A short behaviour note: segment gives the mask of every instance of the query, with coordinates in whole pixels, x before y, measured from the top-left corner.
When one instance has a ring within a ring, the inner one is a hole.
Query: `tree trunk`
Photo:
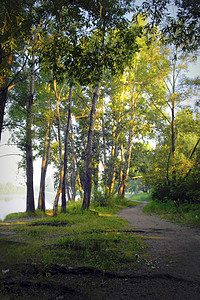
[[[123,190],[122,183],[123,177],[123,173],[124,157],[124,149],[122,144],[121,147],[121,162],[119,170],[119,178],[118,193],[118,197],[121,197],[122,195]]]
[[[107,172],[108,172],[107,168],[107,164],[106,149],[106,141],[105,132],[104,119],[103,104],[102,106],[102,126],[103,142],[103,159],[104,175],[104,181],[105,193],[107,193],[109,189],[108,184],[108,176]]]
[[[88,209],[90,205],[90,201],[92,184],[92,143],[94,132],[94,125],[96,106],[99,95],[100,88],[100,84],[98,84],[95,89],[95,91],[93,95],[92,105],[90,115],[90,122],[89,126],[87,143],[85,159],[84,179],[84,196],[83,203],[82,205],[83,209]]]
[[[61,212],[66,212],[66,178],[67,172],[68,154],[68,141],[70,125],[71,115],[71,111],[72,93],[72,89],[70,86],[69,94],[68,111],[68,117],[66,129],[65,136],[65,145],[64,162],[64,176],[62,188],[62,205]]]
[[[122,179],[120,183],[119,190],[119,195],[120,197],[124,197],[126,184],[128,178],[130,166],[131,156],[132,149],[132,145],[134,133],[134,127],[135,109],[136,102],[135,97],[135,93],[136,89],[134,85],[133,88],[131,96],[131,111],[130,122],[130,126],[129,133],[127,150],[126,155],[123,172]]]
[[[26,136],[26,167],[27,187],[27,196],[26,205],[27,203],[26,211],[29,212],[34,212],[35,210],[34,197],[33,176],[33,166],[32,145],[32,112],[33,104],[34,84],[34,55],[33,53],[32,60],[31,72],[30,81],[30,92],[28,101],[27,106],[27,115]]]
[[[70,120],[71,130],[71,139],[72,153],[72,157],[71,161],[72,161],[71,167],[72,166],[71,178],[71,182],[72,198],[72,202],[75,202],[76,194],[76,185],[75,187],[76,179],[76,169],[75,171],[76,165],[75,152],[74,139],[74,135],[73,131],[72,120]]]
[[[57,92],[57,88],[56,81],[55,79],[53,80],[54,86],[54,91],[56,99],[56,104],[57,120],[58,134],[59,150],[59,155],[60,165],[61,167],[63,163],[62,160],[62,150],[61,135],[60,130],[61,132],[60,118],[60,114],[59,107],[60,97]]]
[[[99,171],[100,155],[100,118],[98,121],[98,126],[95,138],[96,141],[93,147],[95,148],[94,161],[93,177],[94,187],[94,194],[96,194],[98,189],[99,179]]]
[[[5,87],[6,88],[2,87],[0,89],[0,142],[1,140],[1,135],[3,127],[3,123],[4,115],[5,107],[7,99],[8,89]]]
[[[3,124],[5,108],[7,99],[8,91],[9,81],[8,77],[6,80],[4,72],[2,70],[2,73],[0,73],[0,142],[1,140],[1,136],[3,128]],[[0,65],[2,64],[7,65],[7,68],[10,69],[13,61],[13,57],[12,53],[9,55],[6,54],[3,49],[2,46],[1,41],[0,43]],[[3,62],[3,60],[6,60],[6,62]]]
[[[62,189],[63,180],[64,174],[64,166],[61,166],[60,176],[59,185],[56,196],[54,201],[53,208],[53,216],[57,216],[58,212],[58,204],[60,196]]]
[[[77,176],[79,189],[79,193],[80,195],[81,201],[83,201],[83,197],[82,186],[80,176],[78,164],[76,159]]]
[[[40,186],[38,202],[38,209],[39,209],[44,212],[45,212],[45,181],[47,169],[49,157],[50,151],[51,130],[50,127],[50,121],[48,121],[47,124],[47,129],[45,137],[44,150],[44,152],[42,160],[41,175]],[[51,108],[51,99],[50,101],[50,110]]]

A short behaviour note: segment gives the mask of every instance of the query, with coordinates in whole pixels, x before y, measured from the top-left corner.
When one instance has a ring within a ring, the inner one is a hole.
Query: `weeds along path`
[[[119,212],[119,216],[128,220],[131,226],[135,228],[135,232],[147,238],[146,241],[149,247],[148,252],[158,261],[158,268],[161,271],[180,278],[200,282],[200,229],[189,228],[165,221],[156,216],[150,216],[143,213],[143,209],[146,204],[145,202],[135,207],[126,208]],[[174,264],[171,264],[172,260]]]

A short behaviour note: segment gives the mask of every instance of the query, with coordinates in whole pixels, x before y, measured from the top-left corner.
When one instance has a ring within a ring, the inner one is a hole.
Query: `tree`
[[[3,123],[5,107],[7,100],[8,94],[8,90],[12,88],[19,80],[19,76],[23,70],[25,65],[23,62],[14,73],[13,71],[13,67],[16,57],[24,56],[24,47],[25,45],[24,40],[31,37],[31,27],[33,23],[33,18],[32,9],[36,0],[25,1],[20,0],[16,0],[13,4],[10,0],[4,0],[1,4],[0,21],[0,40],[1,38],[0,47],[0,140],[3,127]]]
[[[200,43],[200,25],[199,27],[200,19],[200,5],[198,0],[193,0],[189,1],[185,0],[181,1],[181,0],[176,1],[172,0],[152,0],[148,1],[144,1],[139,9],[140,12],[147,14],[150,18],[150,30],[158,26],[163,34],[162,38],[165,43],[170,44],[175,44],[184,51],[191,51],[195,50],[199,47]],[[173,15],[170,10],[171,7],[175,7],[173,8]],[[160,33],[157,35],[160,36]]]

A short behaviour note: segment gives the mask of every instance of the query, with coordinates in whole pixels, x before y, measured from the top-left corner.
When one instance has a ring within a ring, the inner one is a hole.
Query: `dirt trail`
[[[61,265],[54,265],[47,269],[45,273],[41,273],[41,266],[36,264],[18,264],[10,265],[9,268],[4,266],[4,262],[0,260],[0,272],[2,272],[0,279],[0,299],[7,300],[14,299],[27,299],[62,300],[80,300],[84,299],[93,300],[139,300],[143,299],[150,300],[200,300],[200,229],[194,229],[188,228],[167,222],[154,216],[149,216],[143,213],[142,210],[146,203],[134,207],[123,209],[119,214],[119,216],[128,220],[135,233],[148,238],[144,241],[150,246],[147,252],[150,256],[155,268],[151,269],[151,264],[148,268],[144,260],[140,270],[135,270],[134,267],[126,270],[126,272],[121,274],[99,271],[94,268],[74,268]],[[13,233],[2,227],[0,231],[0,235],[5,235],[12,238]],[[173,260],[173,264],[169,263]]]
[[[144,203],[135,207],[123,209],[119,214],[119,216],[128,220],[131,226],[135,227],[136,232],[149,238],[146,241],[149,246],[149,250],[152,254],[153,257],[157,257],[158,262],[160,262],[160,269],[170,274],[179,278],[200,282],[200,229],[189,228],[165,221],[155,216],[148,216],[142,211],[146,203]],[[170,262],[170,256],[176,261],[176,264],[171,267],[166,263],[165,264],[161,263],[163,260],[166,262],[166,256]]]

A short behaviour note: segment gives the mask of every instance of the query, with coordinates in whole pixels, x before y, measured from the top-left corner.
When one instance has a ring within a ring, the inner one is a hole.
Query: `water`
[[[26,210],[26,195],[24,194],[0,194],[0,219],[3,221],[7,214],[18,212],[25,212]],[[53,207],[53,202],[55,198],[55,194],[53,193],[46,193],[46,209],[52,209]],[[35,206],[37,209],[37,197],[35,197]]]

